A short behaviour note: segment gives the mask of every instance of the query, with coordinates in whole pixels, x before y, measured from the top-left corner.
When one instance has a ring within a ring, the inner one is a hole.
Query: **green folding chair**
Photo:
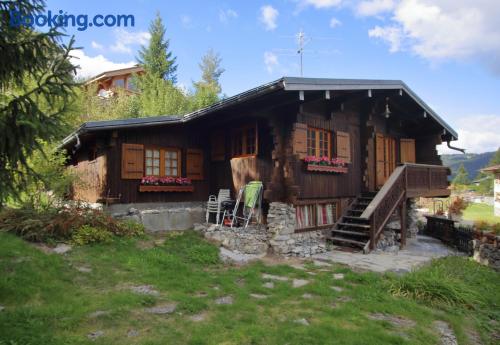
[[[240,188],[233,213],[231,224],[231,228],[233,228],[234,224],[242,221],[245,229],[253,217],[259,225],[261,221],[262,196],[263,192],[263,185],[261,181],[252,181],[245,185],[244,187]],[[242,198],[244,202],[242,213],[242,216],[238,216],[238,211]]]

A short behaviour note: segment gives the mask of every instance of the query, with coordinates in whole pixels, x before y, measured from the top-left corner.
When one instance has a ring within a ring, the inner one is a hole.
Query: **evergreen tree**
[[[496,165],[500,165],[500,147],[499,147],[496,152],[491,159],[487,166],[488,167]]]
[[[41,149],[40,140],[51,141],[60,137],[64,121],[62,114],[72,100],[74,83],[73,78],[75,68],[69,62],[69,56],[73,43],[72,38],[67,46],[61,43],[62,34],[55,27],[46,32],[38,32],[24,26],[15,27],[10,25],[10,11],[18,11],[24,16],[33,16],[43,12],[45,3],[40,0],[21,0],[17,1],[0,1],[0,49],[2,61],[0,65],[0,205],[11,195],[19,195],[19,185],[26,181],[26,176],[36,174],[29,166],[28,159],[37,150]]]
[[[193,83],[195,90],[192,101],[192,110],[196,110],[210,105],[220,100],[221,86],[219,80],[224,70],[221,66],[222,60],[219,54],[215,53],[211,48],[203,57],[199,66],[202,72],[201,81]]]
[[[147,75],[167,80],[174,84],[176,83],[177,79],[176,73],[177,69],[176,58],[170,50],[169,52],[170,40],[165,39],[165,26],[164,26],[159,12],[158,11],[156,17],[150,24],[149,32],[151,36],[147,47],[143,46],[139,52],[138,62],[144,67]]]
[[[452,182],[453,185],[468,185],[470,182],[468,175],[468,173],[465,169],[463,164],[461,164],[457,172],[455,177]]]

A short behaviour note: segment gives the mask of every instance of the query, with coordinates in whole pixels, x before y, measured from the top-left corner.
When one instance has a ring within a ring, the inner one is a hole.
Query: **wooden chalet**
[[[87,183],[87,188],[75,187],[75,197],[88,201],[133,203],[206,201],[210,194],[216,194],[220,188],[231,188],[235,192],[248,181],[259,180],[264,183],[264,203],[283,202],[295,205],[298,232],[322,229],[334,243],[351,245],[369,250],[374,247],[385,224],[395,211],[404,210],[407,199],[417,197],[441,197],[449,195],[448,182],[449,168],[443,167],[435,145],[458,139],[456,132],[404,83],[398,80],[365,80],[298,78],[285,77],[225,99],[211,106],[183,116],[166,116],[85,123],[63,141],[63,146],[70,154],[70,162]],[[187,177],[193,181],[189,186],[144,186],[140,179],[153,175],[159,177]],[[310,157],[340,158],[347,164],[339,166],[314,164]]]
[[[105,98],[110,97],[119,89],[124,90],[126,94],[137,92],[136,87],[133,82],[133,76],[143,74],[144,70],[142,66],[136,65],[131,67],[103,72],[91,78],[85,82],[85,88],[93,85],[97,85],[97,92],[99,96]]]

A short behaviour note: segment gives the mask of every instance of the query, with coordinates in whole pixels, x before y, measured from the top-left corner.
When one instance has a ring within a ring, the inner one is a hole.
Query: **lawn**
[[[77,247],[66,255],[46,254],[13,235],[0,232],[0,320],[0,345],[87,344],[333,344],[438,344],[439,337],[432,325],[435,320],[441,320],[451,325],[461,344],[469,344],[471,336],[481,337],[484,344],[494,343],[490,334],[498,334],[500,311],[500,275],[465,258],[457,257],[436,261],[430,266],[402,277],[354,272],[342,266],[322,266],[307,262],[299,267],[259,262],[242,267],[227,266],[219,262],[217,248],[191,232],[169,236],[163,241],[150,237],[135,239],[118,239],[109,244]],[[176,305],[175,311],[164,314],[150,314],[148,308]],[[148,295],[139,293],[132,288],[149,284],[156,294]],[[101,335],[93,340],[88,337],[91,333]],[[232,299],[233,304],[218,304],[217,301],[227,302]],[[302,287],[293,287],[294,279]]]
[[[467,220],[478,221],[484,221],[490,223],[500,223],[500,217],[494,216],[493,207],[494,206],[482,203],[471,203],[463,213],[463,219]]]

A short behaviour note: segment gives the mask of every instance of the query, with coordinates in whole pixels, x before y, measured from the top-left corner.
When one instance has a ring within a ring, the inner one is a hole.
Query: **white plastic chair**
[[[206,222],[207,224],[209,220],[209,214],[212,213],[216,213],[216,222],[217,226],[219,223],[221,208],[221,203],[226,200],[230,200],[230,190],[228,189],[220,189],[217,197],[214,195],[210,195],[207,203]]]

